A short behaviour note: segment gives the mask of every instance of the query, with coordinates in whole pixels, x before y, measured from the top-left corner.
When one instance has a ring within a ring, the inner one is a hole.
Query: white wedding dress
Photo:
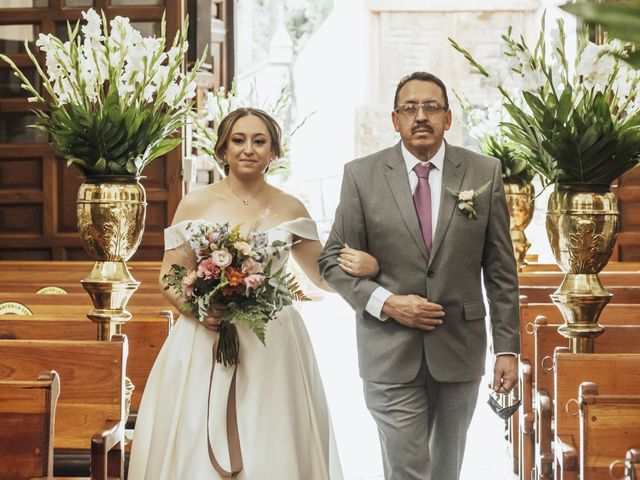
[[[267,326],[266,348],[254,334],[242,325],[238,326],[240,350],[236,382],[236,394],[238,429],[244,468],[235,478],[242,480],[339,480],[343,478],[322,383],[307,330],[300,315],[292,305],[284,308]],[[218,334],[201,326],[192,318],[182,315],[165,343],[149,376],[137,419],[127,480],[207,480],[223,478],[213,469],[209,455],[207,437],[207,411],[213,343]],[[210,404],[209,439],[217,460],[224,469],[229,470],[229,454],[226,429],[226,408],[233,368],[217,364],[214,371]],[[310,218],[299,218],[278,225],[264,232],[270,243],[278,239],[290,244],[294,236],[318,240],[316,225]],[[165,249],[179,248],[187,243],[188,234],[186,221],[165,229]],[[288,258],[288,254],[273,259],[274,270],[285,264]]]

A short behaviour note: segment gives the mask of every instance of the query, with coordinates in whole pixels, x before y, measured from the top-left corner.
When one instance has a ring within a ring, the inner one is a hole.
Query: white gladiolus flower
[[[180,86],[172,81],[168,86],[165,91],[165,103],[171,108],[175,107],[176,103],[176,98],[180,92]]]
[[[180,62],[181,58],[180,57],[181,52],[180,48],[176,47],[171,47],[168,52],[167,55],[168,59],[168,63],[172,65]]]
[[[197,61],[192,71],[181,76],[186,48],[185,32],[178,32],[177,41],[169,56],[165,51],[166,38],[145,37],[132,27],[129,19],[119,16],[110,21],[110,28],[103,22],[104,18],[93,9],[83,11],[80,25],[71,29],[69,40],[64,42],[52,35],[39,34],[36,45],[45,57],[44,73],[38,69],[46,95],[42,95],[17,66],[6,56],[1,57],[11,66],[29,94],[29,101],[43,102],[46,106],[40,110],[40,124],[52,135],[57,153],[64,157],[87,175],[139,175],[142,168],[159,154],[159,149],[164,147],[163,139],[174,134],[187,120],[195,93],[195,76],[203,60]],[[109,137],[97,159],[91,147],[103,136]],[[145,114],[145,123],[126,120],[135,108]],[[155,102],[166,102],[167,107],[160,109],[150,108]],[[80,118],[95,118],[95,122],[78,124]],[[51,114],[58,107],[67,114],[60,116]],[[128,159],[136,159],[133,166]]]
[[[149,83],[145,88],[143,92],[143,96],[145,100],[146,101],[150,103],[153,101],[153,94],[154,96],[156,90],[155,86],[151,83]]]
[[[100,16],[92,9],[90,9],[86,12],[82,12],[82,17],[88,22],[81,29],[82,33],[84,34],[87,39],[103,40],[104,38],[102,34],[102,20]]]
[[[534,92],[538,90],[543,87],[547,83],[547,79],[543,72],[539,70],[533,70],[528,68],[523,70],[522,75],[523,80],[522,87],[524,91]]]
[[[595,44],[590,42],[585,48],[580,57],[580,60],[576,69],[576,73],[583,78],[584,83],[588,87],[595,87],[597,91],[604,91],[607,87],[609,83],[609,78],[616,64],[616,59],[610,54],[605,46]]]

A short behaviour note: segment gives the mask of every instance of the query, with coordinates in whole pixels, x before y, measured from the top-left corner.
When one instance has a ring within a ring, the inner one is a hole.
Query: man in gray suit
[[[444,134],[452,123],[445,84],[433,75],[419,71],[402,79],[396,91],[392,121],[402,140],[396,145],[345,165],[340,201],[333,227],[319,262],[322,275],[356,311],[358,356],[366,403],[378,427],[386,479],[458,480],[468,431],[484,369],[487,343],[481,277],[489,300],[491,333],[496,357],[492,389],[505,394],[516,384],[519,328],[517,271],[509,232],[509,220],[499,161],[444,142]],[[381,272],[373,279],[352,277],[348,258],[344,262],[338,258],[345,243],[377,257]]]

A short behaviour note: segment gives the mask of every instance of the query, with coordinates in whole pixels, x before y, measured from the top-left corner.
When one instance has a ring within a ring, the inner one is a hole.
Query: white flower
[[[144,100],[150,103],[153,101],[153,96],[156,90],[155,86],[151,83],[149,83],[144,89],[143,94]]]
[[[180,86],[172,81],[167,87],[165,91],[165,95],[164,100],[167,105],[172,108],[176,106],[176,99],[180,91]]]
[[[474,191],[472,190],[466,190],[468,191],[463,191],[459,192],[458,197],[458,199],[462,202],[468,202],[473,200],[474,196]]]
[[[103,40],[104,38],[102,34],[102,21],[100,16],[91,8],[86,12],[82,12],[82,16],[88,22],[80,29],[86,38],[90,39]]]
[[[523,70],[522,76],[523,78],[523,82],[522,89],[525,91],[534,92],[538,90],[543,87],[547,83],[547,79],[543,72],[539,70],[535,70],[528,68]]]
[[[585,48],[580,56],[576,72],[583,80],[587,88],[595,87],[597,91],[603,91],[607,88],[611,74],[616,64],[616,60],[609,52],[606,46],[598,45],[590,42]]]

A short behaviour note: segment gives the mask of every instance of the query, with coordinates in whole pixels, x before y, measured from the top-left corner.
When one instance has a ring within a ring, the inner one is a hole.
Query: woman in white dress
[[[234,375],[234,367],[212,364],[212,347],[218,335],[219,312],[214,310],[202,326],[188,313],[181,316],[158,356],[147,383],[137,419],[128,476],[128,480],[206,480],[230,477],[254,480],[338,480],[343,479],[322,383],[307,330],[298,312],[289,305],[267,326],[266,347],[244,325],[239,325],[240,360]],[[243,234],[256,230],[266,235],[269,243],[279,239],[292,245],[291,251],[299,266],[314,284],[326,290],[332,290],[320,277],[316,261],[322,249],[315,224],[300,201],[266,182],[265,174],[270,162],[282,155],[279,126],[267,113],[256,109],[239,109],[228,115],[218,129],[217,155],[224,160],[229,174],[224,180],[195,191],[184,197],[177,209],[172,226],[165,230],[165,249],[161,277],[175,264],[194,267],[195,257],[188,244],[187,224],[197,222],[241,224]],[[376,260],[368,254],[345,247],[340,263],[346,271],[357,276],[374,276],[379,269]],[[171,290],[163,291],[170,302],[180,309],[180,300]],[[273,259],[275,270],[286,263],[288,255]],[[235,410],[229,393],[235,391]]]

